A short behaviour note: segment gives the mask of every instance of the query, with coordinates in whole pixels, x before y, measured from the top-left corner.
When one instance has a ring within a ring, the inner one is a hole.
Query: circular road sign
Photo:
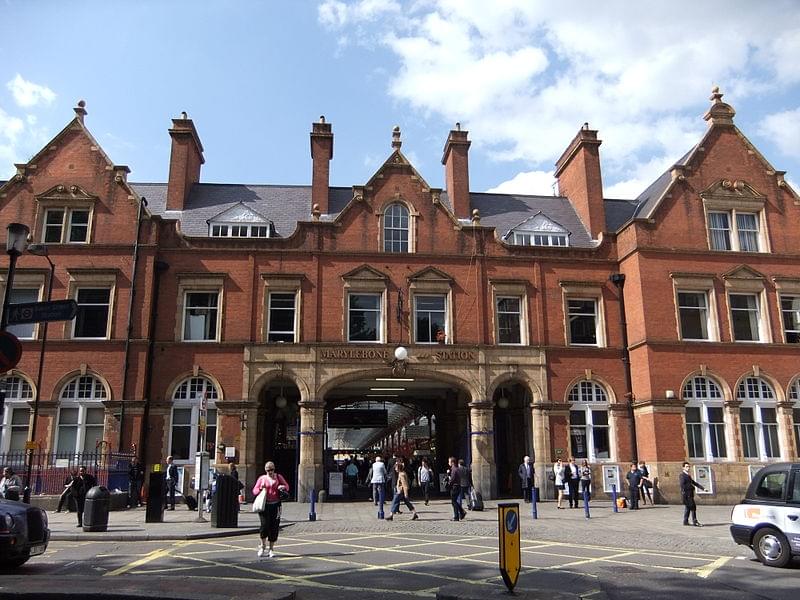
[[[4,373],[13,368],[17,365],[21,358],[22,352],[22,347],[16,336],[6,331],[0,331],[0,373]]]

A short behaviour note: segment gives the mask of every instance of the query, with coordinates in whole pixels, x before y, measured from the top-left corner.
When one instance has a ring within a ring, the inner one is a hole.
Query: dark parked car
[[[30,557],[44,553],[47,547],[50,537],[50,531],[48,527],[48,519],[45,511],[21,502],[9,500],[0,500],[0,567],[5,568],[22,566]]]
[[[766,566],[785,567],[793,556],[800,556],[800,463],[776,463],[763,468],[753,477],[743,501],[734,507],[732,514],[731,534],[735,542],[752,548],[756,556]]]

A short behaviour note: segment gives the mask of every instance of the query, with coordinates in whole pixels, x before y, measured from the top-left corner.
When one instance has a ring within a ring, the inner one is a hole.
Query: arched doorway
[[[495,458],[497,473],[497,493],[499,498],[521,497],[521,488],[517,470],[526,455],[531,456],[533,462],[533,450],[529,393],[523,384],[512,381],[508,381],[497,387],[493,395],[494,417]]]
[[[263,464],[270,459],[275,463],[277,471],[285,477],[290,485],[292,497],[296,499],[298,487],[297,469],[299,462],[299,410],[300,392],[297,385],[283,373],[268,383],[261,393],[258,412],[256,460],[256,477],[263,473]]]

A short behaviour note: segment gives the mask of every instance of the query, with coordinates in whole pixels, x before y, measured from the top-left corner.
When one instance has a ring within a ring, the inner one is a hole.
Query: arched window
[[[5,390],[5,407],[2,416],[2,452],[23,453],[28,439],[30,416],[30,409],[27,402],[33,399],[33,392],[32,387],[28,381],[20,376],[12,375],[0,379],[0,389]]]
[[[740,409],[740,417],[743,453],[745,459],[767,460],[781,457],[778,436],[777,409],[774,390],[768,382],[762,378],[750,376],[741,380],[737,389],[737,399],[742,402]]]
[[[407,208],[403,204],[395,203],[390,205],[385,209],[383,222],[384,248],[384,252],[403,253],[409,253],[409,213]]]
[[[683,389],[683,399],[686,403],[685,415],[686,419],[686,433],[689,457],[708,461],[727,457],[724,414],[724,397],[718,384],[708,377],[696,376],[687,381]]]
[[[591,461],[610,459],[610,445],[607,395],[603,387],[596,382],[585,380],[577,383],[569,392],[570,412],[570,440],[572,456],[576,458],[585,458]]]
[[[798,457],[800,454],[800,376],[791,383],[789,390],[789,397],[793,404],[793,419],[796,449]]]
[[[56,452],[60,454],[93,453],[100,451],[100,443],[103,439],[105,410],[102,401],[108,398],[105,386],[101,380],[91,375],[81,375],[72,379],[63,387],[59,396],[60,403],[56,444]]]
[[[202,429],[205,428],[205,450],[213,455],[216,444],[217,417],[216,402],[218,398],[218,390],[210,379],[200,376],[185,379],[177,386],[172,398],[173,404],[169,453],[176,463],[194,461],[195,453],[201,450]]]

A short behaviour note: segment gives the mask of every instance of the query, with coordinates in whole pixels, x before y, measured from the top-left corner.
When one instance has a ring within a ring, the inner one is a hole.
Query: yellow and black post
[[[509,591],[513,591],[518,579],[521,566],[520,531],[519,504],[515,503],[498,504],[499,548],[499,566],[502,577]]]

